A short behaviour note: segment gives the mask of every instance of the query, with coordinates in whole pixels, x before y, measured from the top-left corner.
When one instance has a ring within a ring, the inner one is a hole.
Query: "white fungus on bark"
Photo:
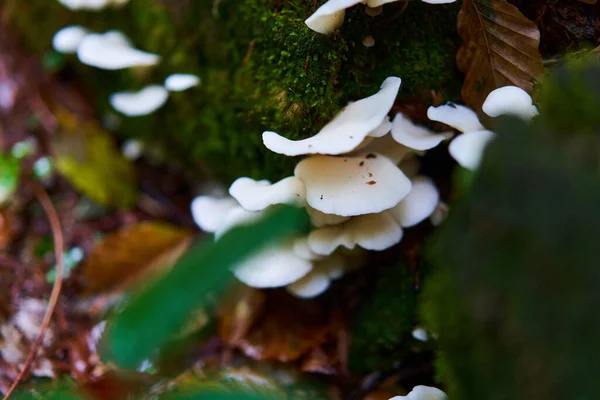
[[[415,124],[407,117],[400,113],[397,113],[392,124],[391,134],[395,141],[409,148],[420,151],[428,150],[438,145],[444,140],[451,138],[454,134],[451,132],[436,133],[424,127]]]
[[[338,225],[317,229],[311,232],[308,237],[308,243],[311,250],[317,254],[324,255],[331,255],[338,247],[342,246],[348,249],[354,249],[357,245],[367,250],[374,250],[379,251],[384,250],[400,242],[404,232],[400,226],[388,212],[370,214],[354,217],[347,221]]]
[[[164,85],[167,90],[173,92],[177,92],[184,91],[200,84],[200,78],[195,75],[191,74],[182,74],[181,73],[169,75],[165,80]]]
[[[436,107],[429,107],[428,112],[429,119],[444,123],[464,133],[455,138],[449,145],[449,151],[451,155],[462,167],[473,170],[478,168],[487,144],[495,137],[495,133],[485,129],[474,111],[466,107],[452,103]],[[502,115],[513,115],[527,120],[532,118],[538,114],[537,108],[532,103],[531,97],[523,90],[513,85],[496,89],[489,94],[484,103],[482,109],[488,116],[495,117]]]
[[[387,158],[376,153],[368,153],[357,156],[340,157],[322,156],[313,156],[299,162],[295,168],[294,175],[302,180],[306,186],[306,201],[312,207],[324,213],[345,216],[353,216],[365,214],[377,213],[395,206],[411,191],[411,182],[398,167]]]
[[[228,197],[224,198],[217,198],[210,196],[196,196],[191,203],[191,212],[195,223],[204,231],[214,233],[222,226],[227,216],[238,204],[234,199]]]
[[[432,387],[424,386],[420,385],[415,387],[408,395],[404,396],[396,396],[388,400],[446,400],[447,396],[444,392],[436,388]]]
[[[432,215],[439,202],[439,193],[435,184],[430,178],[423,176],[418,176],[412,179],[412,188],[410,192],[399,204],[388,211],[390,215],[394,218],[399,225],[405,228],[415,226]]]
[[[401,79],[396,77],[388,77],[382,84],[379,92],[373,95],[350,104],[346,107],[331,121],[323,127],[319,133],[307,139],[296,141],[289,140],[270,130],[263,133],[263,141],[266,147],[273,152],[290,156],[309,154],[325,154],[334,155],[346,153],[353,150],[372,132],[379,128],[386,118],[393,105],[401,84]]]
[[[115,70],[140,66],[149,66],[157,64],[160,60],[160,56],[142,51],[134,48],[128,38],[122,33],[118,31],[109,31],[103,34],[88,34],[82,39],[77,49],[77,55],[80,61],[85,64],[102,69]]]
[[[168,92],[164,87],[157,85],[150,85],[136,92],[130,91],[119,92],[111,95],[109,101],[112,107],[119,112],[127,116],[141,116],[149,114],[155,111],[164,105],[168,98]]]
[[[314,31],[323,34],[329,34],[333,32],[343,24],[345,16],[345,10],[350,7],[354,6],[361,3],[366,4],[367,9],[379,9],[382,5],[399,0],[329,0],[318,8],[305,22],[308,27]],[[457,0],[422,0],[423,2],[431,4],[442,4],[451,3]],[[378,12],[367,11],[367,14],[373,16],[380,15]]]
[[[74,25],[65,27],[56,32],[52,40],[52,45],[55,50],[61,53],[70,54],[76,53],[79,46],[84,37],[88,34],[88,30],[83,27]]]
[[[256,181],[247,177],[242,177],[233,182],[229,190],[229,194],[245,209],[249,211],[260,211],[271,205],[278,204],[285,204],[304,205],[305,199],[305,186],[303,182],[295,176],[291,176],[283,179],[273,184],[268,181]]]
[[[507,86],[496,89],[489,94],[482,106],[482,110],[490,117],[497,117],[501,115],[511,115],[519,117],[523,119],[528,120],[539,114],[537,108],[533,104],[531,96],[527,92],[520,88],[515,86]]]

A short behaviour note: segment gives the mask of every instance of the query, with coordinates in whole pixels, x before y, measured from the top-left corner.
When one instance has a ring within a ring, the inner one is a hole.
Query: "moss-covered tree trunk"
[[[203,79],[200,87],[172,95],[166,106],[150,116],[124,119],[118,131],[125,136],[133,136],[156,142],[187,166],[204,171],[225,183],[241,175],[274,179],[290,174],[295,160],[269,153],[263,146],[261,136],[263,130],[273,130],[294,139],[311,136],[347,102],[374,93],[387,76],[395,75],[404,79],[400,96],[405,98],[436,91],[446,92],[446,98],[453,98],[461,81],[453,63],[459,40],[455,30],[457,4],[434,6],[414,1],[404,11],[404,1],[385,5],[381,14],[375,17],[368,16],[362,3],[348,10],[344,24],[338,32],[328,36],[315,33],[307,28],[303,21],[316,9],[313,0],[223,0],[219,1],[195,0],[183,1],[133,0],[123,8],[92,12],[68,10],[55,0],[5,0],[4,12],[14,21],[29,47],[59,62],[61,73],[75,72],[88,88],[101,115],[111,111],[107,98],[113,92],[138,88],[151,83],[161,83],[170,73],[196,73]],[[60,56],[51,52],[51,38],[59,28],[77,23],[99,33],[113,29],[124,31],[139,49],[160,54],[163,60],[156,68],[146,70],[104,71],[83,65],[73,56]],[[374,37],[375,46],[367,48],[361,43],[366,36]]]

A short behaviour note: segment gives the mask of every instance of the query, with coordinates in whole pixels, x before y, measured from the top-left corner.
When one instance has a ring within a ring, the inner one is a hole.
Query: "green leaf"
[[[18,180],[21,168],[19,160],[16,158],[6,154],[0,153],[0,205],[9,199],[15,191],[18,185]]]
[[[148,357],[172,335],[181,328],[192,311],[202,306],[207,301],[208,295],[220,291],[231,276],[230,269],[258,249],[273,241],[308,229],[308,218],[304,210],[282,206],[255,225],[237,227],[228,232],[216,243],[195,246],[179,260],[173,269],[160,280],[133,296],[131,300],[109,325],[106,336],[106,355],[108,359],[125,368],[135,368],[140,362]]]
[[[276,396],[262,395],[245,391],[230,392],[226,392],[215,389],[205,389],[181,394],[177,394],[165,397],[160,400],[264,400],[275,399]]]

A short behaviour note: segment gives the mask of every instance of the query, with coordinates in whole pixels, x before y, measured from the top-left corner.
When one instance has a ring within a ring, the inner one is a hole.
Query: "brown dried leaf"
[[[239,339],[236,346],[242,350],[247,356],[257,360],[275,360],[283,362],[290,362],[298,359],[306,355],[314,349],[319,347],[330,341],[335,336],[341,325],[339,318],[316,301],[311,301],[295,298],[284,292],[277,291],[268,293],[264,311],[245,337]]]
[[[164,272],[165,268],[172,265],[187,248],[191,239],[191,232],[186,229],[162,222],[155,221],[153,222],[144,222],[128,226],[111,233],[98,243],[87,258],[82,266],[82,271],[85,291],[90,294],[111,290],[116,291],[121,290],[141,281],[158,272]]]
[[[517,86],[532,94],[534,82],[543,75],[544,69],[541,55],[538,49],[540,42],[540,34],[536,24],[523,16],[517,8],[503,0],[464,0],[463,5],[458,17],[458,31],[464,42],[456,55],[458,67],[466,75],[462,91],[464,102],[479,111],[488,94],[496,88],[511,85]]]
[[[263,313],[266,296],[264,292],[260,290],[246,286],[240,283],[234,285],[221,302],[219,312],[219,335],[222,341],[230,345],[234,345],[243,338],[244,338],[256,320]]]

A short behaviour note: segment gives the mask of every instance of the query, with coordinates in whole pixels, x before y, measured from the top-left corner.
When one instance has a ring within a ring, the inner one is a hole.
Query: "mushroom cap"
[[[412,332],[412,337],[417,340],[423,342],[427,342],[429,338],[427,332],[422,328],[415,328]]]
[[[449,154],[463,167],[472,170],[477,169],[481,161],[485,148],[490,141],[495,137],[495,133],[487,130],[482,130],[478,131],[471,131],[458,136],[449,144]]]
[[[121,113],[127,116],[140,116],[150,114],[165,104],[168,98],[168,92],[163,86],[155,85],[150,85],[136,92],[125,91],[112,94],[109,100],[112,107]]]
[[[198,85],[200,83],[200,79],[198,76],[191,74],[182,74],[178,73],[169,75],[165,80],[164,85],[167,90],[172,92],[176,92],[183,91]]]
[[[367,250],[374,250],[378,251],[386,249],[400,242],[403,235],[402,229],[392,216],[385,212],[375,214],[370,214],[354,217],[342,224],[318,229],[311,232],[308,237],[308,243],[313,252],[322,255],[330,255],[340,246],[352,249],[357,245]]]
[[[336,225],[348,220],[351,217],[347,216],[341,216],[333,214],[327,214],[315,209],[307,204],[306,206],[306,210],[310,218],[311,224],[316,227],[322,227],[332,225]]]
[[[527,92],[520,88],[515,86],[506,86],[494,90],[490,93],[483,104],[482,109],[485,113],[491,117],[497,117],[501,115],[513,115],[528,120],[539,114],[537,108],[533,105],[531,96]]]
[[[240,264],[234,268],[234,275],[242,282],[251,287],[258,288],[272,288],[286,286],[300,279],[309,273],[312,268],[312,263],[295,255],[289,242],[285,244],[270,245],[246,259]]]
[[[222,226],[227,216],[234,208],[238,206],[236,201],[231,198],[217,198],[210,196],[198,196],[192,200],[190,208],[195,223],[204,231],[214,233]]]
[[[315,11],[309,18],[305,20],[305,24],[314,31],[323,34],[329,34],[342,25],[345,15],[345,9],[360,3],[364,0],[329,0]]]
[[[401,79],[396,77],[388,77],[383,83],[379,92],[373,95],[350,104],[345,108],[331,121],[322,128],[320,132],[310,138],[297,141],[288,140],[274,132],[267,131],[263,133],[263,142],[268,149],[276,153],[292,156],[307,154],[326,154],[335,155],[349,152],[356,148],[372,132],[379,128],[393,105],[401,83]]]
[[[370,132],[369,131],[368,137],[378,138],[382,137],[391,131],[392,127],[393,126],[391,121],[390,120],[389,116],[386,115],[380,125],[376,128]]]
[[[114,31],[110,31],[103,34],[88,34],[82,40],[77,50],[78,57],[81,62],[88,65],[103,69],[114,70],[137,66],[146,66],[153,65],[159,62],[160,56],[142,51],[132,48],[130,42],[122,33]]]
[[[410,181],[398,167],[386,157],[373,153],[369,153],[358,156],[339,157],[323,156],[315,156],[307,158],[298,163],[293,173],[304,182],[306,187],[306,200],[310,206],[326,214],[335,214],[341,216],[352,216],[375,213],[391,208],[398,204],[411,190]]]
[[[428,118],[433,121],[441,122],[454,128],[462,132],[467,132],[483,130],[485,129],[481,124],[475,112],[470,108],[450,102],[444,105],[436,107],[429,107],[427,113]]]
[[[293,240],[292,249],[295,255],[306,260],[311,261],[318,260],[323,258],[323,256],[319,255],[312,251],[308,243],[308,236],[303,236]]]
[[[263,214],[262,212],[254,212],[248,211],[238,205],[233,206],[229,211],[222,220],[221,224],[215,233],[215,237],[218,241],[224,234],[233,228],[238,226],[243,225],[249,224],[255,222],[261,218]]]
[[[447,399],[447,395],[442,391],[437,388],[419,385],[419,386],[414,387],[412,391],[408,395],[404,396],[396,396],[388,400],[443,400]]]
[[[391,132],[393,139],[399,143],[412,149],[421,151],[428,150],[440,144],[443,140],[451,138],[453,136],[453,132],[436,133],[424,127],[416,125],[409,119],[401,113],[397,113],[393,121]]]
[[[301,180],[294,176],[290,176],[281,180],[277,183],[271,184],[267,181],[256,181],[247,177],[242,177],[233,182],[229,189],[230,195],[238,201],[243,208],[249,211],[260,211],[273,204],[289,204],[304,205],[305,201],[305,185]]]
[[[314,270],[299,280],[287,286],[286,290],[293,295],[300,298],[314,298],[325,292],[330,285],[331,280],[325,272]]]
[[[344,273],[344,259],[339,255],[335,253],[327,257],[313,263],[313,269],[306,276],[286,287],[287,291],[296,296],[302,298],[313,298],[325,292],[330,285],[331,281],[341,278]]]
[[[430,4],[447,4],[456,2],[456,0],[420,0],[423,2]]]
[[[401,201],[397,206],[387,211],[395,220],[401,226],[405,228],[416,225],[429,217],[433,213],[439,202],[439,192],[433,181],[429,178],[424,176],[416,176],[412,181],[412,189],[406,198]]]
[[[386,157],[396,164],[397,164],[407,156],[415,152],[416,151],[399,143],[393,139],[392,135],[385,135],[379,138],[367,137],[359,147],[353,152],[348,155],[358,155],[364,153],[377,153]]]
[[[72,10],[99,10],[105,8],[109,4],[109,0],[58,0],[62,5]]]
[[[69,54],[77,53],[77,49],[84,37],[88,34],[88,30],[80,26],[74,25],[65,27],[56,32],[52,40],[52,45],[55,50],[62,53]]]

